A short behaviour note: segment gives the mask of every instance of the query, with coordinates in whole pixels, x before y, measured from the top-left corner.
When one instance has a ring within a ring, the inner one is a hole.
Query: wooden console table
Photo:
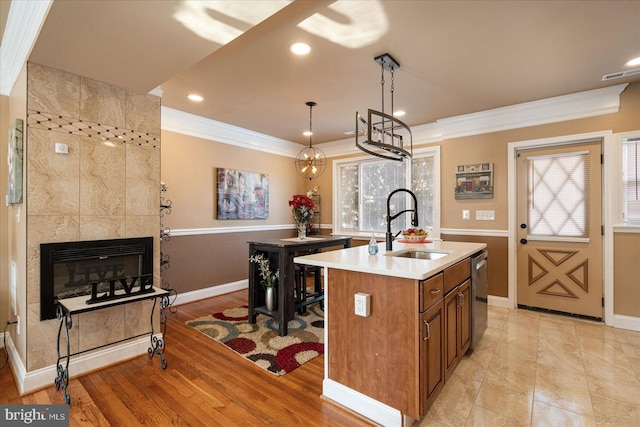
[[[279,273],[277,292],[277,309],[269,312],[264,305],[264,290],[260,283],[259,271],[255,263],[249,261],[249,277],[248,306],[249,323],[255,324],[257,314],[263,314],[277,319],[279,328],[279,336],[285,336],[288,332],[288,322],[294,318],[295,306],[294,296],[295,278],[295,266],[292,258],[302,253],[319,250],[325,248],[339,246],[346,248],[351,247],[351,237],[337,236],[314,236],[301,240],[297,238],[279,239],[272,239],[260,241],[249,241],[249,256],[262,254],[277,262]]]
[[[152,292],[133,295],[92,304],[87,304],[88,295],[58,300],[56,315],[60,322],[57,339],[57,375],[54,382],[56,390],[62,389],[66,403],[70,404],[70,396],[67,390],[69,378],[69,366],[70,358],[77,355],[150,334],[150,346],[147,351],[150,359],[157,353],[163,370],[167,367],[167,361],[163,356],[165,348],[164,343],[164,338],[166,331],[166,318],[165,309],[170,305],[169,298],[169,290],[154,288]],[[153,305],[150,317],[151,331],[144,333],[73,353],[70,352],[69,331],[72,326],[72,316],[79,314],[124,304],[153,299]],[[160,319],[162,333],[162,338],[154,336],[153,316],[158,298],[161,306]],[[60,348],[60,339],[63,326],[65,330],[66,342],[66,354],[62,355]]]

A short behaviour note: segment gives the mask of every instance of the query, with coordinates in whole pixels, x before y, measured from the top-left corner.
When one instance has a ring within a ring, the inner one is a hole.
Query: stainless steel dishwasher
[[[482,250],[471,256],[471,296],[472,304],[471,308],[472,324],[472,329],[470,351],[474,349],[481,338],[487,327],[487,319],[488,313],[487,306],[488,284],[488,251]]]

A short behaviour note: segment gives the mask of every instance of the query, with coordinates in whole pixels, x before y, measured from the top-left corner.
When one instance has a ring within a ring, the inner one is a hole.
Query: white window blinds
[[[623,140],[623,194],[625,201],[624,210],[625,220],[640,220],[640,138],[630,138]]]
[[[589,159],[586,152],[579,152],[556,155],[528,157],[528,211],[529,233],[538,236],[573,237],[588,237],[587,222],[587,217],[589,198]]]

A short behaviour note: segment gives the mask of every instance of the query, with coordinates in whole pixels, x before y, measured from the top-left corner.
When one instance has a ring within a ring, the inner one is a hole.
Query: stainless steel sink
[[[424,250],[413,250],[404,250],[395,252],[391,252],[386,254],[387,256],[409,258],[415,259],[432,260],[436,260],[446,256],[450,254],[449,252],[438,251]]]

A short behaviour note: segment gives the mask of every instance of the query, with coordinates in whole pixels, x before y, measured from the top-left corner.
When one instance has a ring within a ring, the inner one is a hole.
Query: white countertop
[[[379,251],[377,255],[369,255],[367,245],[344,249],[330,251],[293,258],[295,263],[382,275],[412,279],[423,280],[487,247],[485,243],[453,242],[436,241],[431,243],[404,243],[394,242],[392,253],[400,252],[413,249],[418,250],[448,252],[448,255],[436,260],[428,260],[397,257],[386,255],[385,242],[378,242]]]

